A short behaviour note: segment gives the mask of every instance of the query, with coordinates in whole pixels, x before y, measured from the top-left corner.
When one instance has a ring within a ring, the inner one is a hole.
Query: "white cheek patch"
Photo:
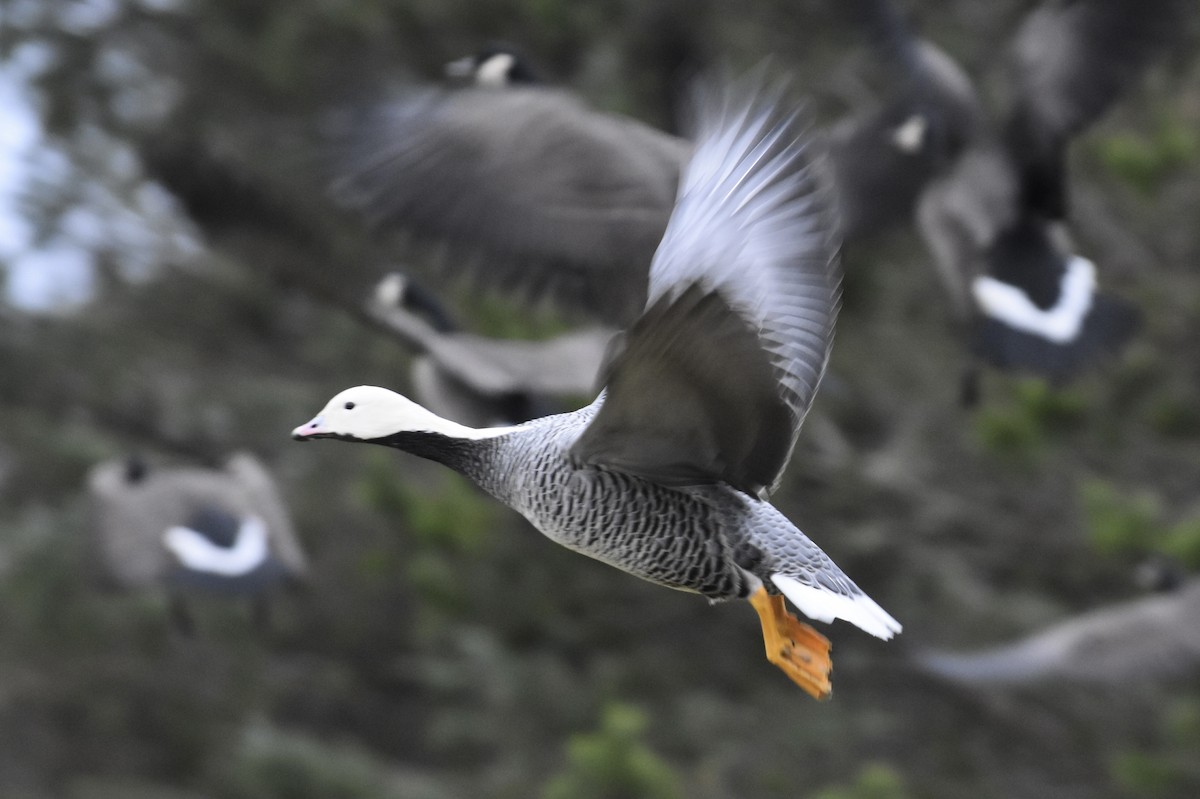
[[[480,65],[476,73],[476,83],[482,86],[493,87],[503,87],[510,83],[509,74],[515,63],[515,58],[509,53],[499,53],[489,58]]]
[[[902,152],[910,155],[919,151],[923,146],[928,128],[928,120],[924,115],[914,114],[893,130],[891,137],[892,143]]]
[[[1047,310],[1039,309],[1019,288],[988,276],[976,278],[972,285],[974,297],[983,313],[1015,329],[1041,337],[1055,343],[1061,344],[1074,340],[1078,335],[1091,308],[1096,287],[1095,265],[1081,256],[1072,256],[1062,278],[1058,302]]]
[[[230,577],[244,576],[257,568],[266,560],[268,553],[268,539],[266,525],[256,517],[247,517],[239,528],[233,545],[229,547],[219,546],[201,533],[188,527],[176,526],[167,529],[163,535],[163,543],[174,555],[182,566],[193,571]]]

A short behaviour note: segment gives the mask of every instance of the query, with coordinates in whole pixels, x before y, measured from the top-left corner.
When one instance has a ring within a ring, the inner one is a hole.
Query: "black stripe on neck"
[[[474,456],[479,446],[479,441],[449,436],[439,433],[423,431],[405,431],[370,440],[370,443],[391,447],[443,464],[458,471],[466,473],[470,471],[469,467],[475,460]]]

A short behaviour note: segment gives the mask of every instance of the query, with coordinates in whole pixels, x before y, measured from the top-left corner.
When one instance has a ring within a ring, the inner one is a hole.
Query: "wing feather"
[[[672,208],[681,167],[691,147],[685,142],[629,119],[593,111],[565,92],[538,88],[411,91],[367,114],[347,135],[344,172],[333,188],[344,203],[362,210],[376,223],[394,226],[449,245],[462,264],[474,264],[473,277],[486,286],[552,298],[610,321],[629,322],[644,306],[645,275]]]
[[[684,175],[679,201],[651,266],[648,309],[612,351],[602,372],[608,391],[602,407],[575,447],[577,457],[670,484],[724,481],[751,494],[763,494],[778,483],[827,362],[840,295],[833,199],[817,164],[804,121],[784,100],[782,85],[767,86],[760,75],[700,98],[701,121],[696,152]]]

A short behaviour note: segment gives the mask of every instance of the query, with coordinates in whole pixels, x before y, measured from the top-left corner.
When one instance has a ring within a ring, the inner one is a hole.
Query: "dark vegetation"
[[[987,374],[978,411],[956,405],[963,354],[925,251],[907,230],[847,255],[847,297],[831,369],[776,503],[905,625],[904,636],[887,645],[842,624],[833,626],[835,699],[817,705],[765,662],[753,614],[654,587],[558,548],[452,474],[398,453],[330,444],[294,446],[287,433],[349,384],[406,385],[408,354],[357,315],[367,285],[399,257],[420,265],[437,255],[371,234],[328,202],[318,133],[330,110],[368,98],[391,79],[436,79],[442,63],[497,37],[522,43],[544,69],[600,105],[669,126],[678,66],[709,62],[748,66],[772,52],[829,119],[845,112],[856,39],[824,2],[466,0],[211,0],[113,3],[7,2],[0,46],[9,58],[36,44],[54,53],[37,76],[42,117],[71,170],[40,172],[26,208],[50,241],[84,208],[102,220],[90,243],[101,276],[94,301],[76,312],[40,316],[0,309],[0,797],[87,799],[440,799],[446,797],[814,797],[825,799],[932,797],[1192,797],[1200,794],[1200,679],[1108,689],[1069,685],[978,693],[940,684],[912,672],[905,653],[922,645],[968,646],[1005,640],[1080,610],[1135,595],[1134,565],[1152,552],[1200,567],[1200,71],[1195,34],[1072,152],[1076,231],[1110,287],[1141,304],[1146,328],[1116,365],[1061,389],[1017,376]],[[276,469],[312,560],[311,584],[278,603],[271,633],[258,635],[241,607],[204,604],[195,640],[172,634],[161,598],[107,593],[95,577],[81,480],[93,461],[135,448],[161,461],[212,462],[235,447],[255,450]],[[914,7],[929,33],[972,70],[990,62],[1027,3],[930,0]],[[461,316],[482,332],[540,334],[565,323],[453,290]],[[125,235],[129,218],[154,235]]]

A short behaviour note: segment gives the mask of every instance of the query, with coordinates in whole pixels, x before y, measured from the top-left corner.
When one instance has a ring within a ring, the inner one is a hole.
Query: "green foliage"
[[[1150,423],[1157,432],[1167,438],[1195,438],[1200,436],[1200,409],[1195,402],[1195,398],[1190,396],[1169,395],[1158,399],[1149,407]]]
[[[1130,495],[1123,494],[1112,485],[1103,481],[1093,480],[1083,484],[1081,488],[1082,500],[1090,538],[1095,549],[1106,555],[1144,554],[1152,550],[1156,541],[1161,537],[1161,508],[1156,496],[1146,491]]]
[[[986,449],[998,455],[1023,459],[1037,456],[1044,442],[1050,437],[1078,430],[1086,423],[1088,407],[1082,396],[1076,391],[1052,388],[1046,381],[1038,379],[1027,379],[1019,382],[1009,403],[990,405],[979,412],[976,419],[976,433]]]
[[[549,782],[542,793],[542,799],[675,799],[684,795],[680,777],[643,742],[642,735],[648,722],[644,713],[629,705],[613,704],[606,708],[599,732],[573,736],[568,745],[568,764],[564,771]]]
[[[812,795],[810,799],[908,799],[911,795],[907,789],[903,777],[900,772],[888,765],[880,763],[871,763],[863,767],[852,784],[848,786],[837,786],[825,788]]]
[[[1135,751],[1123,753],[1115,757],[1111,767],[1114,780],[1124,789],[1135,796],[1151,798],[1172,795],[1180,788],[1178,776],[1173,764],[1159,757],[1142,752]]]
[[[1163,553],[1171,556],[1189,568],[1195,570],[1200,570],[1200,514],[1196,514],[1180,521],[1168,528],[1164,533],[1157,546]]]
[[[1149,196],[1154,194],[1164,179],[1181,168],[1195,162],[1200,154],[1200,137],[1193,124],[1178,118],[1163,118],[1154,133],[1147,135],[1135,133],[1120,133],[1105,138],[1098,145],[1099,155],[1106,168],[1144,195]]]
[[[386,767],[365,753],[349,746],[332,745],[301,736],[270,729],[254,728],[245,735],[225,776],[218,795],[222,799],[411,799],[411,795],[392,785]]]
[[[407,552],[401,565],[393,552],[373,552],[362,565],[367,572],[388,580],[395,569],[400,568],[421,597],[432,606],[451,612],[461,611],[467,605],[466,592],[461,584],[459,558],[480,556],[489,550],[497,514],[502,512],[498,505],[457,474],[444,470],[436,473],[433,491],[397,468],[393,453],[382,451],[370,454],[360,488],[367,505],[402,528],[415,550]]]
[[[463,294],[459,303],[463,309],[462,316],[470,320],[470,329],[476,333],[497,338],[541,340],[547,339],[576,328],[547,304],[516,315],[512,311],[512,304],[494,295],[473,293]]]
[[[499,510],[495,502],[474,488],[468,480],[448,471],[438,474],[436,489],[415,484],[411,477],[397,468],[393,453],[380,451],[371,453],[361,485],[366,503],[374,510],[405,524],[409,535],[422,546],[462,555],[478,555],[485,550]]]
[[[176,789],[144,781],[124,779],[110,779],[91,777],[73,781],[68,792],[68,799],[201,799],[201,795],[188,791]]]
[[[1111,759],[1110,772],[1114,781],[1129,795],[1143,799],[1156,799],[1169,796],[1200,796],[1200,763],[1194,755],[1200,748],[1200,697],[1188,695],[1175,698],[1163,714],[1160,724],[1160,739],[1150,746],[1135,750],[1120,752]]]
[[[1139,556],[1154,552],[1167,555],[1190,569],[1200,569],[1200,513],[1191,514],[1172,524],[1165,520],[1162,504],[1158,496],[1147,490],[1125,494],[1112,485],[1103,481],[1093,480],[1082,485],[1081,494],[1090,538],[1094,548],[1102,554],[1118,556],[1132,555]]]

